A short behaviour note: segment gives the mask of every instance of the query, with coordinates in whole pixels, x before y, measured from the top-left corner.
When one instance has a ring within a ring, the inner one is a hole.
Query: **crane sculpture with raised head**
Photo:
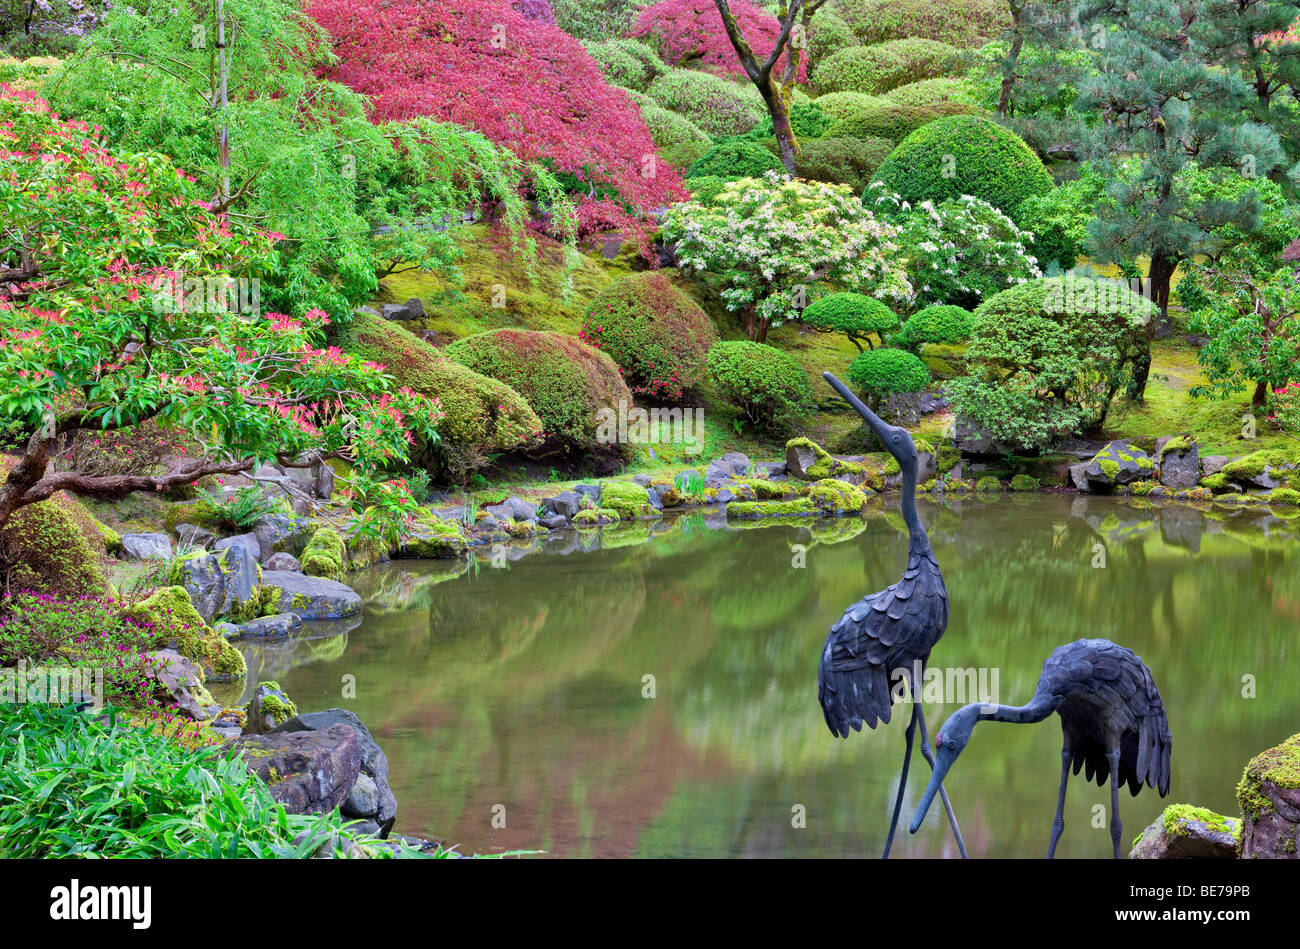
[[[953,763],[965,748],[977,723],[986,720],[1017,723],[1036,723],[1056,712],[1062,721],[1063,739],[1058,800],[1047,856],[1052,858],[1064,826],[1063,810],[1067,782],[1071,767],[1076,775],[1084,768],[1087,781],[1095,779],[1100,787],[1109,778],[1111,785],[1110,828],[1115,857],[1119,859],[1122,825],[1119,815],[1119,786],[1127,783],[1133,796],[1145,785],[1157,790],[1161,798],[1168,793],[1170,780],[1171,737],[1162,700],[1149,669],[1133,651],[1104,639],[1084,639],[1056,648],[1045,662],[1033,699],[1025,706],[970,704],[951,714],[936,737],[937,765],[909,829],[915,833]]]
[[[830,630],[819,664],[819,698],[828,727],[837,737],[846,737],[864,724],[873,729],[878,722],[889,723],[895,696],[891,680],[899,669],[908,679],[912,707],[901,774],[883,857],[889,856],[906,785],[914,736],[918,723],[921,731],[921,752],[933,770],[935,764],[921,707],[919,674],[946,628],[948,619],[947,591],[927,533],[917,514],[915,495],[919,457],[911,437],[904,429],[886,424],[828,371],[823,377],[860,414],[888,452],[899,462],[902,482],[902,513],[909,532],[908,561],[901,580],[884,590],[867,596],[848,608]],[[939,791],[962,857],[967,853],[951,807],[940,783]]]

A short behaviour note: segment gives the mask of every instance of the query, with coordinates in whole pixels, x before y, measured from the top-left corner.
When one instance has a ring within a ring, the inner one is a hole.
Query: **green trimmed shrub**
[[[883,339],[884,334],[898,326],[899,319],[896,313],[883,303],[864,294],[853,292],[837,292],[821,297],[805,307],[800,316],[802,322],[821,332],[845,334],[861,352],[863,342],[870,344],[869,336],[874,333]]]
[[[472,371],[399,326],[361,310],[335,332],[334,342],[344,351],[384,365],[398,386],[404,385],[421,394],[440,399],[445,416],[439,425],[440,442],[433,449],[416,445],[411,458],[431,464],[457,477],[487,462],[487,455],[521,448],[541,432],[542,422],[523,397],[508,385]]]
[[[716,176],[703,176],[689,179],[685,183],[692,195],[693,199],[701,203],[709,203],[732,182]]]
[[[691,165],[686,177],[717,177],[729,180],[745,178],[761,178],[768,170],[783,171],[783,164],[769,150],[758,144],[749,141],[733,140],[712,146],[701,158]]]
[[[858,388],[868,395],[868,401],[878,404],[888,395],[921,391],[931,382],[930,371],[917,356],[900,349],[881,348],[862,352],[849,366],[849,379]]]
[[[1011,26],[1009,11],[1004,0],[946,0],[942,4],[929,0],[840,0],[838,10],[840,16],[864,43],[871,44],[912,37],[938,41],[961,47],[976,48],[1000,37],[1003,30]]]
[[[964,80],[948,77],[935,77],[921,80],[895,88],[886,94],[886,98],[900,104],[912,106],[928,105],[949,100],[965,89]]]
[[[806,38],[809,67],[815,71],[817,64],[844,49],[858,45],[858,40],[853,28],[833,9],[824,6],[812,20]]]
[[[795,136],[799,141],[821,138],[836,120],[825,111],[817,101],[810,101],[792,103],[789,112],[789,121]],[[774,124],[770,114],[752,130],[744,135],[744,139],[760,141],[774,136]]]
[[[921,343],[953,344],[966,342],[970,337],[974,316],[972,312],[958,306],[942,304],[935,304],[922,309],[907,320],[898,332],[889,339],[890,344],[914,352]]]
[[[660,271],[648,271],[627,276],[610,285],[594,298],[587,309],[582,331],[582,338],[611,357],[624,371],[633,392],[673,400],[679,399],[684,389],[694,387],[703,376],[709,348],[718,340],[710,319],[693,299],[673,286]]]
[[[89,514],[74,500],[61,493],[48,500],[25,506],[17,510],[0,529],[0,568],[6,589],[14,592],[25,590],[40,593],[57,593],[66,597],[106,595],[108,583],[100,564],[99,551],[104,550],[104,539],[85,527],[90,521]],[[0,464],[0,478],[7,477],[8,465]]]
[[[864,189],[895,145],[884,138],[838,137],[814,139],[800,142],[800,151],[796,158],[797,175],[807,179],[847,185],[856,192]]]
[[[860,111],[836,122],[826,133],[826,138],[852,137],[866,139],[882,138],[894,144],[901,142],[918,129],[941,118],[968,115],[974,108],[965,104],[951,101],[922,106],[905,105],[885,99],[881,105],[865,107]]]
[[[550,0],[550,5],[557,26],[571,36],[584,40],[599,41],[624,37],[631,29],[637,15],[644,4],[638,0]]]
[[[541,420],[544,441],[577,453],[621,453],[619,446],[598,440],[598,413],[603,409],[617,410],[620,402],[632,405],[632,396],[612,358],[576,338],[553,332],[501,329],[460,339],[445,350],[448,358],[484,375],[508,384],[525,398]]]
[[[628,93],[639,106],[641,116],[649,131],[654,145],[662,152],[667,149],[677,148],[684,145],[699,145],[701,155],[712,142],[711,138],[689,119],[665,108],[649,96],[638,92]]]
[[[768,114],[754,86],[743,86],[706,73],[682,69],[674,69],[653,81],[646,93],[663,107],[684,116],[710,136],[730,136],[743,134],[754,128]]]
[[[814,100],[821,110],[835,120],[846,119],[859,112],[892,104],[888,98],[859,92],[836,92],[822,95]]]
[[[929,123],[908,136],[882,164],[875,178],[906,201],[917,203],[927,200],[937,202],[970,194],[993,205],[1015,220],[1018,207],[1028,197],[1047,193],[1053,186],[1051,175],[1032,151],[1016,134],[988,119],[975,116],[954,116]]]
[[[668,68],[651,48],[637,40],[621,38],[583,43],[587,51],[596,61],[606,81],[613,85],[643,93],[656,78],[667,73]]]
[[[708,375],[723,400],[739,409],[744,417],[757,428],[777,432],[790,428],[815,410],[814,394],[807,375],[799,364],[786,352],[765,344],[748,341],[726,341],[717,343],[709,350],[707,364]]]
[[[957,415],[1023,452],[1044,450],[1069,436],[1103,423],[1114,400],[1130,388],[1135,363],[1149,350],[1145,329],[1153,311],[1153,304],[1113,281],[1055,277],[1030,280],[989,297],[975,310],[970,340],[965,353],[969,374],[946,385]]]
[[[851,91],[880,94],[923,79],[955,75],[965,70],[968,58],[964,52],[949,44],[925,39],[905,38],[869,46],[859,46],[842,50],[818,64],[813,81],[821,93]]]

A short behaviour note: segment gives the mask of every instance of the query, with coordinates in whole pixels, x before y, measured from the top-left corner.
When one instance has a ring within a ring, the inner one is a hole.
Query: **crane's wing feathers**
[[[1163,702],[1149,670],[1133,651],[1104,639],[1078,641],[1056,649],[1045,663],[1040,688],[1046,688],[1062,698],[1057,710],[1073,752],[1072,764],[1075,775],[1082,769],[1087,780],[1103,784],[1111,772],[1107,755],[1107,733],[1116,735],[1120,752],[1118,784],[1127,785],[1134,796],[1144,784],[1166,796],[1170,782],[1171,738]]]
[[[891,691],[891,673],[899,667],[911,672],[914,660],[925,660],[945,629],[948,616],[947,595],[939,568],[931,553],[912,553],[901,581],[850,606],[830,630],[819,665],[819,697],[828,727],[836,736],[845,737],[865,724],[871,729],[879,722],[889,723],[893,698]]]

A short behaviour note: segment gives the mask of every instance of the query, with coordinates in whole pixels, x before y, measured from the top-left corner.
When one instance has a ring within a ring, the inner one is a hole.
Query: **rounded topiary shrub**
[[[795,102],[790,106],[788,116],[791,128],[799,141],[820,138],[835,122],[836,118],[831,116],[815,101]],[[774,124],[770,114],[743,137],[750,140],[760,140],[774,136]]]
[[[928,105],[949,100],[961,93],[965,87],[963,80],[949,77],[940,77],[921,80],[895,88],[886,94],[887,99],[900,104],[913,106]]]
[[[686,178],[714,176],[728,180],[744,178],[760,178],[768,170],[783,171],[783,164],[768,149],[754,142],[733,140],[712,147],[689,168]]]
[[[906,201],[914,203],[926,200],[938,202],[968,194],[988,202],[1016,221],[1016,208],[1028,197],[1047,193],[1052,187],[1051,175],[1032,151],[1015,133],[990,120],[975,116],[955,116],[928,123],[904,139],[878,170],[876,178]]]
[[[584,43],[584,47],[596,61],[607,83],[625,88],[644,92],[655,78],[666,73],[668,68],[649,46],[632,39],[610,39]]]
[[[757,428],[778,432],[789,429],[815,410],[814,394],[807,375],[799,364],[787,353],[774,347],[752,341],[726,341],[715,344],[708,353],[707,366],[709,377],[721,398],[738,409],[749,422]]]
[[[906,105],[885,99],[879,104],[865,107],[836,122],[826,133],[825,138],[847,137],[884,139],[896,145],[918,129],[938,119],[968,114],[973,111],[973,107],[963,103],[948,101],[918,106]]]
[[[505,383],[474,372],[396,324],[361,309],[347,322],[336,326],[333,341],[343,351],[385,366],[397,385],[440,400],[445,416],[438,426],[440,442],[431,448],[417,446],[412,458],[456,477],[488,462],[488,455],[520,448],[539,434],[543,424],[523,396]]]
[[[50,499],[19,508],[0,529],[0,570],[3,574],[4,588],[13,591],[27,590],[36,593],[56,593],[70,599],[81,596],[104,596],[110,589],[100,562],[104,539],[92,528],[93,519],[75,499],[60,493]],[[8,465],[0,462],[0,478],[7,477]]]
[[[621,453],[616,445],[601,442],[598,437],[601,410],[618,411],[621,402],[630,408],[633,397],[611,357],[574,337],[554,332],[501,329],[461,339],[447,348],[447,357],[481,374],[508,384],[525,398],[541,420],[543,441],[576,453]]]
[[[686,117],[707,134],[721,137],[744,134],[754,128],[767,113],[756,89],[751,86],[743,86],[709,74],[681,69],[675,69],[653,81],[646,93],[663,107]]]
[[[956,305],[938,304],[926,307],[910,317],[890,340],[891,344],[913,351],[922,343],[955,344],[967,341],[970,335],[974,316],[972,312]]]
[[[817,64],[844,49],[857,45],[859,42],[853,28],[833,9],[828,7],[820,10],[811,23],[806,38],[808,58],[814,71]]]
[[[895,144],[883,138],[865,138],[844,137],[815,139],[801,142],[800,152],[796,157],[797,176],[808,179],[848,185],[854,192],[864,189]]]
[[[836,121],[848,118],[862,111],[891,104],[890,100],[886,97],[857,92],[836,92],[823,95],[814,100],[822,111]]]
[[[899,321],[896,313],[883,303],[871,297],[855,292],[840,292],[826,295],[809,304],[801,313],[800,320],[818,331],[832,333],[837,332],[845,334],[861,351],[863,342],[868,342],[871,334],[881,335],[896,327]]]
[[[930,371],[918,357],[904,350],[884,348],[865,351],[855,358],[849,368],[849,380],[877,404],[885,397],[892,394],[922,391],[931,381]]]
[[[703,376],[709,349],[716,341],[716,333],[707,315],[690,297],[676,288],[657,270],[626,276],[606,288],[591,301],[583,323],[583,338],[602,351],[608,353],[623,370],[633,392],[666,399],[679,399],[684,389],[694,387]]]
[[[840,17],[852,28],[863,43],[872,44],[910,37],[940,41],[957,47],[976,48],[1000,37],[1003,30],[1012,26],[1006,0],[945,0],[944,4],[930,0],[840,0],[838,10]]]
[[[967,54],[953,46],[937,41],[910,38],[891,41],[872,46],[858,46],[842,50],[817,65],[814,78],[817,88],[823,93],[846,91],[881,94],[898,87],[924,79],[954,75],[964,70],[967,63]]]

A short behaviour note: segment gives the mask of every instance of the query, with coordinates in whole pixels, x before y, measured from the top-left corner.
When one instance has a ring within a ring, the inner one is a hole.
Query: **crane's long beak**
[[[955,757],[938,754],[936,758],[936,767],[914,815],[909,830],[914,835],[920,827],[934,798],[939,791]]]
[[[885,422],[870,409],[837,378],[830,371],[822,373],[824,378],[839,394],[849,404],[861,415],[877,436],[882,445],[887,445],[886,437],[888,429]]]

